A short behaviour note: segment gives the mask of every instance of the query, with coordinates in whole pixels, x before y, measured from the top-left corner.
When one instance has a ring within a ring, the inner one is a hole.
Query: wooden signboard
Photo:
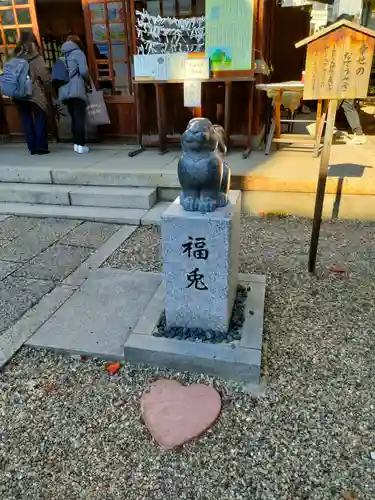
[[[342,20],[306,39],[296,44],[297,48],[307,44],[307,57],[305,74],[304,95],[304,100],[317,100],[321,99],[329,101],[325,136],[319,171],[308,265],[309,273],[315,273],[317,255],[325,192],[336,112],[339,102],[344,99],[365,98],[367,94],[375,42],[375,32],[348,21]],[[323,124],[326,112],[324,112],[322,119]]]
[[[375,44],[375,32],[362,27],[358,25],[344,20],[334,24],[297,44],[296,48],[308,43],[305,75],[304,100],[354,99],[367,97],[369,81]]]

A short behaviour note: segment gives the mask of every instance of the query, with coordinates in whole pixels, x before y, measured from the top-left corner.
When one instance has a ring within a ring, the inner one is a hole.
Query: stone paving
[[[44,295],[50,292],[87,259],[115,233],[119,230],[120,226],[95,222],[84,222],[77,220],[51,219],[44,219],[0,216],[0,342],[4,332],[16,322],[32,307],[41,300]]]

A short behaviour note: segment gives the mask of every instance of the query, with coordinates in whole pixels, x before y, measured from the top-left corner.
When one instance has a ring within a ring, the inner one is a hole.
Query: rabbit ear
[[[225,131],[223,127],[219,125],[213,125],[213,128],[217,136],[218,140],[218,147],[221,152],[225,155],[227,151],[227,148],[225,142]]]

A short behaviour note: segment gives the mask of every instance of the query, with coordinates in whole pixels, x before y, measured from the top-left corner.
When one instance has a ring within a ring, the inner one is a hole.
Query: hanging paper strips
[[[190,18],[180,19],[173,17],[152,16],[145,10],[141,11],[136,11],[136,20],[137,54],[161,54],[181,52],[200,52],[204,51],[205,35],[205,19],[203,16]]]

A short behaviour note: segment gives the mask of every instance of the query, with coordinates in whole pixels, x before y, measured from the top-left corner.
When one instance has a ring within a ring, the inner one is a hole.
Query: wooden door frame
[[[92,27],[89,4],[102,3],[107,4],[108,0],[81,0],[82,9],[84,18],[85,34],[86,39],[87,55],[90,72],[96,85],[98,82],[97,65],[94,50],[94,42],[92,34]],[[133,103],[135,102],[134,98],[132,81],[132,53],[129,29],[127,0],[118,0],[123,4],[125,16],[124,25],[126,32],[126,39],[125,43],[127,50],[128,78],[129,80],[129,94],[119,95],[113,95],[105,96],[105,100],[108,102],[117,103]],[[109,63],[110,77],[111,81],[114,81],[113,69],[113,65]],[[108,39],[108,50],[111,55],[110,61],[113,61],[110,39]]]

